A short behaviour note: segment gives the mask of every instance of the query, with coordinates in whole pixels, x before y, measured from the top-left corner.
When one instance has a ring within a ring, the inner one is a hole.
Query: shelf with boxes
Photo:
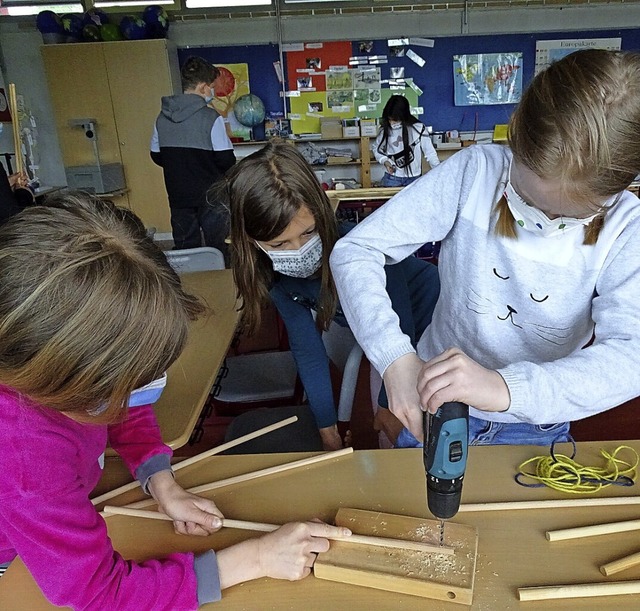
[[[346,187],[354,186],[371,187],[371,165],[370,138],[357,135],[349,137],[340,136],[325,138],[319,134],[301,138],[290,137],[288,141],[297,147],[312,167],[319,181],[326,184],[331,188],[337,183],[342,182]],[[236,158],[240,160],[266,145],[267,141],[253,141],[249,142],[234,143]]]

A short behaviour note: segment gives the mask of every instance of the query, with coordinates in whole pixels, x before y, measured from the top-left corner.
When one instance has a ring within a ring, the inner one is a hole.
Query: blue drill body
[[[456,402],[442,404],[435,414],[424,413],[425,439],[423,453],[427,484],[427,500],[429,509],[434,516],[442,520],[451,518],[457,513],[460,505],[463,480],[466,466],[468,449],[468,405]]]

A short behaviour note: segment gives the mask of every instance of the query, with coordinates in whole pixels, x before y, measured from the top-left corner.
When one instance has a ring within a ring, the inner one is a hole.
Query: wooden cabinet
[[[115,199],[116,203],[130,207],[149,226],[156,227],[159,232],[170,232],[170,212],[161,169],[152,162],[149,153],[149,145],[155,119],[160,111],[160,97],[178,92],[180,87],[177,51],[169,40],[145,40],[53,45],[43,45],[42,52],[64,166],[95,165],[96,161],[92,142],[87,139],[82,128],[70,126],[70,119],[91,118],[96,120],[97,145],[101,163],[122,163],[127,189],[125,194]]]

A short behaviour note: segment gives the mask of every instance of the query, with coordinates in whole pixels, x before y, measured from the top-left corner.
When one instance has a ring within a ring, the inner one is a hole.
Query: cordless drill
[[[440,520],[440,546],[444,541],[444,520],[451,518],[458,512],[461,499],[463,479],[467,460],[468,438],[468,406],[458,402],[444,403],[434,414],[423,413],[424,437],[423,455],[426,474],[427,492],[427,501],[429,509],[434,516]]]

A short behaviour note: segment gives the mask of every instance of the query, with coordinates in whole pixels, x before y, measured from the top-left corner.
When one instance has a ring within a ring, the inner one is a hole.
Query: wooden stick
[[[600,566],[600,570],[603,575],[609,576],[640,564],[640,552],[619,559]]]
[[[546,532],[546,538],[550,541],[559,541],[607,534],[611,534],[636,530],[640,530],[640,519],[614,523],[610,523],[565,529]]]
[[[352,454],[353,448],[350,447],[339,450],[325,453],[308,458],[240,475],[195,487],[189,489],[186,491],[197,494],[262,477],[272,475],[293,469],[312,465],[324,461]],[[151,506],[157,503],[154,499],[145,499],[145,500],[126,505],[126,507],[133,508],[142,508]]]
[[[236,446],[266,434],[295,422],[298,420],[297,416],[293,416],[283,420],[262,428],[216,447],[186,459],[172,466],[174,472],[214,455],[218,454]],[[93,505],[97,505],[107,500],[136,488],[140,485],[138,481],[134,481],[92,499]]]
[[[10,82],[8,87],[9,99],[9,107],[12,120],[13,137],[14,143],[16,167],[16,172],[20,173],[24,171],[24,164],[22,156],[22,144],[20,136],[20,124],[18,115],[17,98],[15,84]]]
[[[595,506],[631,505],[640,504],[640,496],[634,497],[612,497],[551,500],[502,502],[488,503],[462,504],[459,509],[459,512],[499,511],[514,510],[523,510],[576,507]]]
[[[416,541],[353,534],[349,536],[337,536],[327,537],[327,539],[367,545],[375,545],[388,548],[403,549],[448,555],[454,554],[454,549],[450,547],[442,547]],[[125,507],[105,506],[102,513],[108,515],[122,515],[168,521],[173,521],[170,517],[162,513]],[[271,532],[277,530],[281,525],[227,519],[225,517],[222,521],[222,527],[265,532]]]
[[[629,581],[625,582],[598,583],[584,584],[530,587],[524,588],[518,588],[519,601],[533,601],[588,597],[608,596],[640,593],[640,581]]]

